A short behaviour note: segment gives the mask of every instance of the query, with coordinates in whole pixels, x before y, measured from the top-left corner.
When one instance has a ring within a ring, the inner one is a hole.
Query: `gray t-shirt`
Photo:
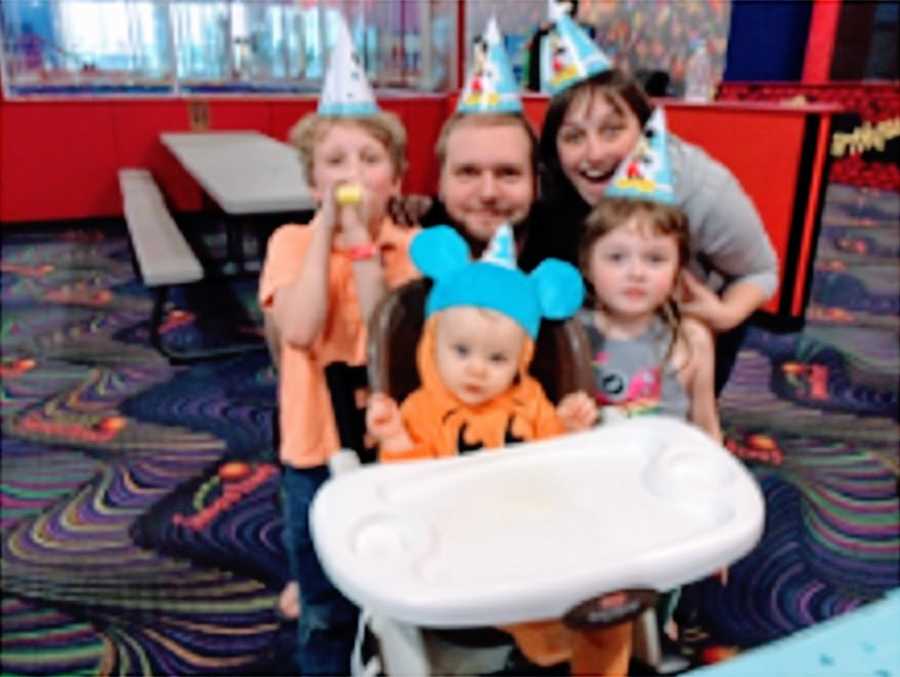
[[[690,408],[689,398],[678,378],[675,370],[666,359],[672,332],[660,318],[655,318],[644,334],[633,339],[625,340],[612,339],[603,335],[593,322],[593,311],[582,311],[578,314],[588,336],[596,387],[594,397],[604,420],[650,414],[664,414],[687,420]]]
[[[692,256],[689,268],[711,288],[718,292],[736,281],[754,283],[770,296],[778,287],[778,264],[777,257],[756,208],[735,177],[727,168],[698,147],[670,134],[668,148],[672,167],[677,205],[686,213],[689,220]]]

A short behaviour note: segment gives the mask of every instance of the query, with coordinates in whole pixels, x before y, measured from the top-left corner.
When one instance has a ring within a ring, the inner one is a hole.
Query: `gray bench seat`
[[[163,197],[149,171],[142,169],[120,169],[119,181],[124,203],[124,214],[134,252],[143,282],[147,287],[154,287],[183,284],[199,281],[204,277],[203,268],[166,207]]]

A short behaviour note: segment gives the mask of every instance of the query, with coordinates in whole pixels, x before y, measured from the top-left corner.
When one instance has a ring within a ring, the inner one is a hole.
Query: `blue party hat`
[[[580,273],[572,264],[548,257],[530,274],[523,273],[515,262],[515,246],[512,229],[505,224],[496,231],[481,259],[471,260],[468,246],[458,232],[449,226],[437,226],[425,229],[413,239],[410,248],[410,257],[423,274],[435,281],[426,301],[426,317],[449,308],[464,306],[490,309],[505,315],[519,324],[531,338],[536,338],[542,318],[563,319],[577,312],[583,300],[584,288]]]
[[[503,224],[497,229],[481,257],[482,261],[512,269],[517,269],[515,243],[512,228],[507,224]]]
[[[597,74],[611,69],[612,63],[591,38],[572,18],[562,11],[556,11],[555,26],[542,41],[540,57],[541,90],[553,95],[577,83]]]
[[[338,117],[367,117],[379,111],[370,85],[344,19],[338,14],[336,25],[336,40],[330,56],[322,93],[320,97],[317,111],[321,116]]]
[[[675,204],[675,198],[672,175],[667,146],[667,132],[664,111],[657,107],[650,116],[634,149],[622,162],[611,179],[604,193],[605,197],[621,197],[648,200],[668,204]]]
[[[456,111],[462,113],[518,113],[522,111],[522,106],[518,91],[518,87],[495,17],[489,20],[485,33],[476,42],[472,68],[460,97]]]

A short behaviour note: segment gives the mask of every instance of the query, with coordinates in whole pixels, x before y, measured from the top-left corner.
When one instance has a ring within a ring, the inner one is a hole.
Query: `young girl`
[[[687,220],[678,208],[656,202],[623,198],[605,198],[599,202],[587,218],[580,253],[580,265],[588,284],[593,308],[580,314],[591,344],[596,382],[595,396],[604,422],[624,417],[649,414],[667,414],[691,421],[717,440],[722,440],[713,387],[714,349],[711,333],[705,325],[690,317],[680,317],[675,300],[680,274],[689,254]]]
[[[308,513],[314,495],[329,476],[327,460],[340,446],[323,369],[332,361],[361,366],[365,362],[366,321],[385,289],[401,284],[417,274],[408,257],[408,242],[414,231],[398,229],[386,216],[387,201],[398,193],[405,164],[406,133],[397,117],[378,110],[370,91],[343,92],[330,84],[363,83],[362,78],[331,78],[338,67],[355,68],[348,34],[344,26],[338,39],[318,111],[301,119],[290,132],[291,142],[298,148],[318,209],[309,225],[288,224],[277,229],[270,239],[259,285],[259,300],[266,320],[267,338],[279,360],[280,449],[285,536],[292,580],[299,583],[298,668],[301,674],[348,674],[358,610],[333,587],[320,566],[309,532]],[[283,609],[290,610],[297,585],[289,586],[282,598]]]

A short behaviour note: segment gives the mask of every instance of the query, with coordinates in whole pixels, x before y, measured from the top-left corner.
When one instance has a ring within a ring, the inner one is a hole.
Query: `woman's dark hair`
[[[552,182],[558,182],[562,175],[557,146],[557,137],[568,109],[575,100],[586,93],[603,95],[613,108],[622,113],[621,102],[625,103],[633,114],[638,118],[641,128],[647,122],[653,109],[651,101],[636,80],[616,68],[598,74],[572,86],[555,95],[551,100],[545,117],[539,142],[540,152],[544,167],[544,175]]]
[[[581,96],[603,96],[610,105],[620,113],[623,102],[638,119],[642,128],[650,116],[653,106],[638,82],[618,69],[610,69],[572,86],[555,95],[551,100],[545,117],[539,142],[539,150],[541,159],[540,178],[540,198],[555,222],[560,224],[554,231],[554,249],[559,257],[574,263],[578,262],[578,243],[583,227],[583,221],[591,209],[564,174],[560,163],[557,145],[557,137],[566,113],[573,102]]]

